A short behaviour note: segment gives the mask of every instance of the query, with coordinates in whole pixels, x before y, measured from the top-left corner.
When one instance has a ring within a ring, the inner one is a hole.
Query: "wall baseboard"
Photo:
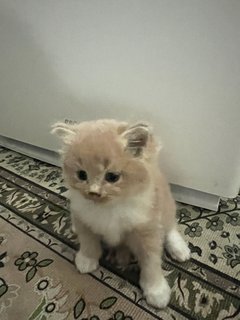
[[[171,184],[171,188],[174,198],[176,201],[185,203],[199,207],[205,208],[213,211],[217,211],[219,204],[220,198],[219,196],[203,192],[193,189],[187,188],[182,186]]]
[[[171,184],[171,189],[175,200],[181,202],[215,211],[218,209],[220,197],[216,195],[211,194],[188,188],[182,186]],[[60,161],[58,153],[54,151],[48,150],[35,146],[18,141],[11,139],[6,137],[0,136],[0,145],[15,151],[51,164],[58,166],[60,166]]]
[[[60,166],[60,161],[58,153],[54,151],[49,150],[29,144],[9,138],[0,135],[0,145],[1,145],[12,150],[23,154],[40,160],[57,166]]]

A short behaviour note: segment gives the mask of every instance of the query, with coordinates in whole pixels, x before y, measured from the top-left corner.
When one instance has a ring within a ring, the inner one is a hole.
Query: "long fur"
[[[113,120],[99,120],[90,122],[84,122],[77,125],[69,125],[58,123],[54,125],[53,132],[59,135],[64,143],[62,152],[64,176],[69,189],[71,204],[71,211],[74,228],[79,238],[81,248],[76,257],[77,268],[82,272],[91,272],[97,267],[101,252],[100,241],[103,240],[113,247],[121,245],[128,246],[138,259],[141,269],[141,277],[140,282],[148,302],[157,307],[166,307],[170,297],[170,290],[163,276],[161,268],[161,254],[165,240],[168,251],[175,259],[183,261],[189,258],[189,250],[176,228],[175,211],[175,203],[170,192],[168,184],[160,171],[158,160],[160,146],[155,140],[151,129],[146,123],[138,123],[132,126],[126,123]],[[120,175],[119,181],[113,183],[106,182],[105,176],[107,172],[114,172]],[[87,173],[88,181],[81,181],[78,176],[79,170],[83,170]]]

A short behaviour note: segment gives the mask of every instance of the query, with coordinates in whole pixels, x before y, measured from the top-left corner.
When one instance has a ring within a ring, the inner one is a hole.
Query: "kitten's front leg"
[[[100,258],[102,253],[101,249],[100,240],[98,236],[93,233],[91,233],[93,232],[78,220],[79,219],[74,218],[74,227],[80,243],[80,249],[77,253],[75,259],[75,263],[77,268],[80,272],[81,273],[89,273],[95,271],[98,267]]]
[[[179,261],[179,262],[183,262],[190,259],[190,250],[179,232],[176,228],[177,227],[173,227],[170,231],[167,232],[166,237],[166,248],[169,253],[173,259]]]
[[[162,241],[159,241],[159,235],[154,232],[152,234],[147,232],[145,235],[143,231],[143,235],[140,233],[129,236],[128,242],[132,251],[134,252],[138,259],[140,266],[141,270],[140,277],[140,285],[143,291],[145,296],[148,303],[153,306],[159,308],[163,308],[167,306],[169,302],[170,298],[171,291],[169,285],[164,277],[161,265],[161,261]]]

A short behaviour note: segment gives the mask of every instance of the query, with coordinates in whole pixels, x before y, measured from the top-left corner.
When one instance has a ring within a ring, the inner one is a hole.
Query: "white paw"
[[[187,246],[185,242],[176,244],[175,245],[174,247],[167,247],[167,249],[172,258],[177,261],[182,262],[186,261],[190,259],[190,250]]]
[[[82,274],[86,273],[90,273],[94,271],[98,268],[98,264],[99,266],[98,260],[90,257],[85,256],[79,251],[76,255],[75,259],[75,263],[77,268]]]
[[[167,235],[166,244],[166,248],[169,253],[173,259],[178,261],[181,262],[182,262],[186,261],[190,259],[190,250],[187,245],[186,243],[178,232],[177,230],[173,230]]]
[[[162,278],[161,282],[153,287],[149,288],[145,288],[144,293],[147,303],[153,306],[154,307],[161,309],[166,307],[168,304],[170,300],[171,290],[165,278]]]

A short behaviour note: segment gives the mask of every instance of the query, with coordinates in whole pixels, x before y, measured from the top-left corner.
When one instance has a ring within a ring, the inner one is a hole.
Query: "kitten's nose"
[[[101,195],[100,188],[97,184],[93,184],[92,186],[91,184],[89,191],[89,195],[95,197],[100,197]]]

